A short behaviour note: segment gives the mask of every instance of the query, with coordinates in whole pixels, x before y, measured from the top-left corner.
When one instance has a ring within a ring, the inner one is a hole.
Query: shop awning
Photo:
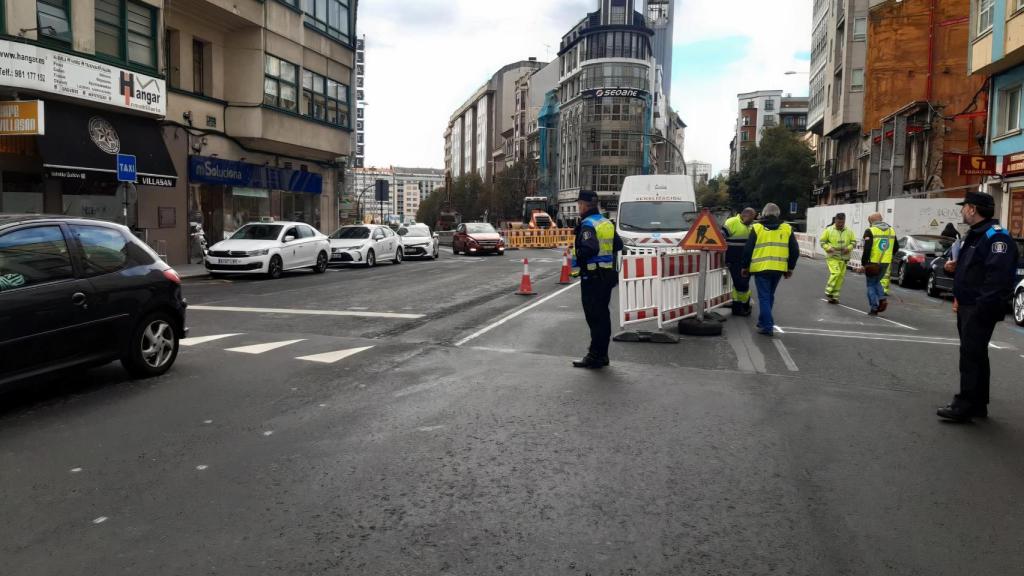
[[[158,123],[153,120],[58,102],[46,101],[45,108],[47,123],[47,134],[37,138],[47,177],[81,180],[92,179],[116,181],[116,154],[130,154],[136,156],[138,185],[174,187],[177,175],[166,147]]]

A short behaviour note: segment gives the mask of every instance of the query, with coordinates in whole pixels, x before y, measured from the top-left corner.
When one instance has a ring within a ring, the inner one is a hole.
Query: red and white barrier
[[[656,255],[626,255],[621,257],[618,289],[619,295],[620,327],[657,318],[661,298],[660,257]]]
[[[627,325],[656,319],[659,328],[676,321],[694,316],[698,313],[700,279],[702,271],[702,261],[707,257],[709,264],[704,281],[704,312],[732,302],[732,285],[723,253],[704,253],[697,251],[683,251],[678,250],[660,251],[655,254],[628,254],[621,257],[619,291],[620,308],[619,327],[624,329]]]

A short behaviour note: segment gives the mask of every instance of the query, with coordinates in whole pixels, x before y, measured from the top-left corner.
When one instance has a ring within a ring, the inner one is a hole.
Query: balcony
[[[349,154],[352,147],[352,138],[349,132],[340,128],[308,119],[295,114],[266,107],[228,107],[225,116],[225,128],[228,134],[238,139],[248,147],[271,153],[289,155],[299,155],[329,161],[341,155]]]
[[[848,193],[857,191],[858,181],[857,169],[850,169],[835,174],[831,180],[831,187],[834,193]]]

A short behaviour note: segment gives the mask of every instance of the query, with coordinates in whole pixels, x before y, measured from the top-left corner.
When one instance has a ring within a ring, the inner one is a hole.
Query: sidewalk
[[[203,264],[180,264],[173,266],[174,270],[178,273],[179,277],[183,279],[204,277],[208,276],[208,272]]]

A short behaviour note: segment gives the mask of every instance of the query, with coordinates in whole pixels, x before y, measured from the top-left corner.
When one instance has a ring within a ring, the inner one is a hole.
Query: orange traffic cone
[[[525,257],[523,260],[523,272],[520,287],[516,294],[519,295],[534,295],[537,293],[532,289],[532,285],[529,273],[528,261]]]
[[[571,269],[569,261],[569,252],[567,247],[563,253],[563,259],[560,277],[558,284],[562,285],[571,283]]]

